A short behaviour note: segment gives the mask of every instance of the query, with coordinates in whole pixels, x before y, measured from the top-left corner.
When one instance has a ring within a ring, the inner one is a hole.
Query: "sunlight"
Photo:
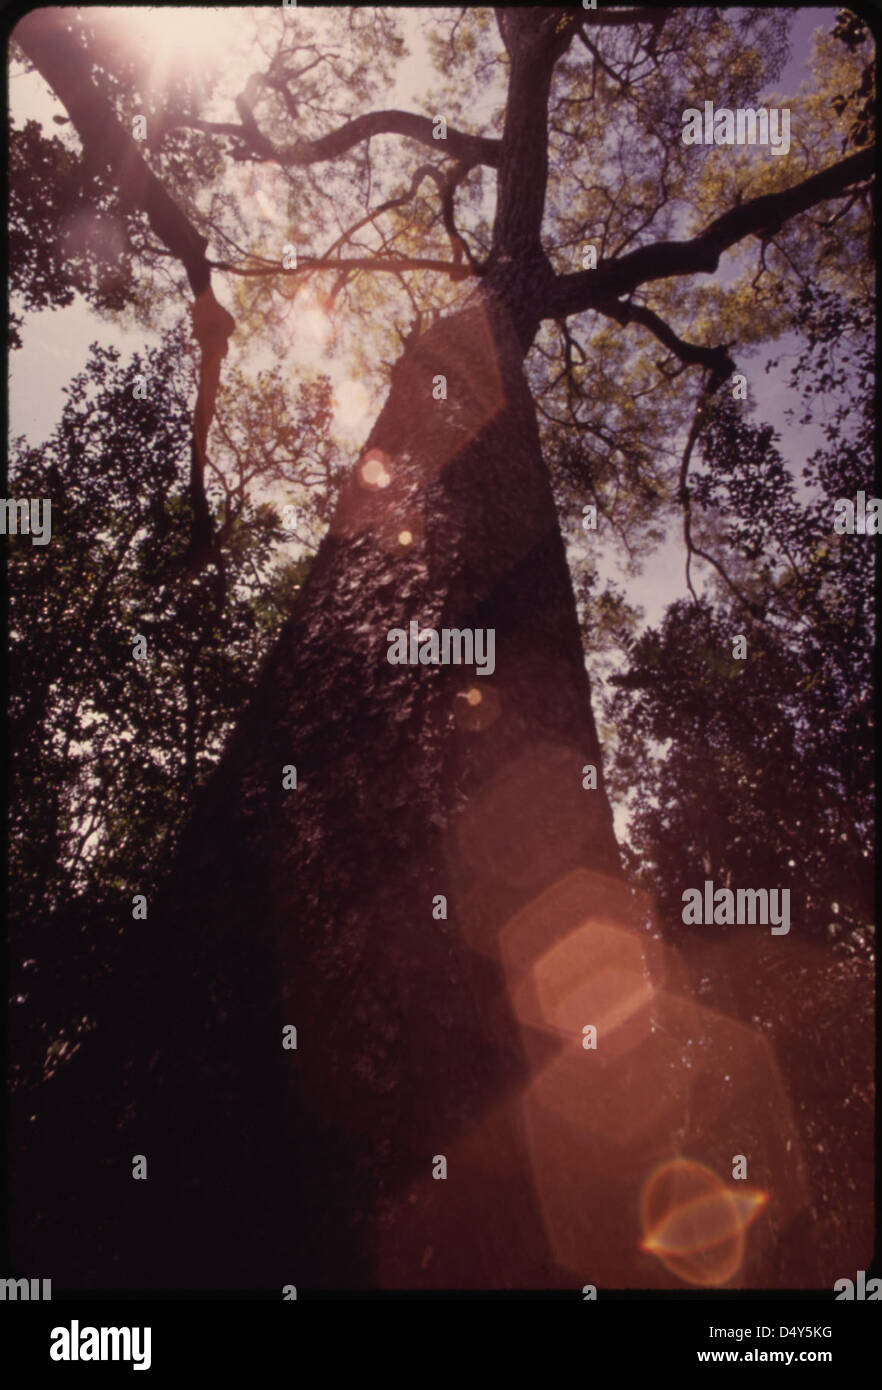
[[[346,429],[356,429],[364,425],[371,409],[371,398],[363,383],[348,377],[334,388],[335,413],[338,423]]]
[[[139,44],[152,61],[152,78],[160,86],[168,79],[174,70],[199,69],[218,62],[241,41],[241,28],[244,9],[225,9],[154,7],[139,9],[124,7],[115,12],[114,19],[125,26],[127,40]]]
[[[300,334],[311,340],[316,346],[323,348],[327,343],[331,329],[331,324],[326,314],[318,307],[312,307],[303,310],[297,314],[297,327]]]

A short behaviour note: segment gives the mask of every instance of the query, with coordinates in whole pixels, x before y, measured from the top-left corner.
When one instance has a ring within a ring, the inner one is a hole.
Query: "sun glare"
[[[139,9],[125,7],[115,11],[115,18],[125,25],[127,39],[136,43],[151,62],[155,81],[160,84],[175,70],[183,70],[216,63],[242,43],[241,25],[245,7],[228,9],[169,6]]]
[[[300,333],[320,347],[325,347],[329,338],[331,326],[327,316],[317,307],[310,307],[302,310],[298,315],[298,329]]]

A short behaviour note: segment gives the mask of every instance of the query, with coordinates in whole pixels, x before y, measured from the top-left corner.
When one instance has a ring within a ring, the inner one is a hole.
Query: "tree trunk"
[[[132,1012],[123,1125],[109,1170],[108,1220],[118,1204],[126,1213],[112,1268],[133,1285],[260,1287],[541,1287],[560,1282],[533,1179],[520,1099],[534,1069],[559,1051],[561,1042],[518,1021],[511,993],[537,956],[573,926],[539,914],[531,942],[527,908],[580,871],[585,911],[597,906],[594,888],[625,901],[570,580],[518,338],[503,310],[480,292],[460,314],[439,322],[409,346],[295,609],[264,671],[254,699],[197,807],[161,900],[150,906]],[[390,665],[387,632],[418,627],[495,629],[495,672],[483,676],[467,666]],[[148,1182],[130,1177],[135,1152],[148,1157]],[[586,763],[598,767],[599,789],[582,789]],[[297,766],[297,789],[283,790],[284,766]],[[284,1025],[296,1026],[296,1051],[282,1047]],[[436,895],[447,897],[447,920],[432,916]],[[433,380],[446,376],[447,400],[433,399]],[[448,1179],[432,1177],[438,1155],[447,1158]]]

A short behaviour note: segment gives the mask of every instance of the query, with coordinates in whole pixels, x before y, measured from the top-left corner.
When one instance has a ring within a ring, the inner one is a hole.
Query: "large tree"
[[[441,14],[434,38],[451,78],[433,115],[370,106],[400,43],[390,13],[348,10],[329,24],[290,10],[261,18],[263,63],[235,99],[236,120],[206,119],[196,90],[164,108],[147,71],[93,12],[38,10],[19,23],[14,39],[66,108],[88,165],[117,187],[121,219],[147,219],[145,260],[159,276],[170,253],[186,272],[203,359],[192,444],[193,566],[219,565],[217,539],[203,490],[217,378],[234,321],[213,299],[213,271],[231,276],[239,324],[272,340],[303,281],[325,286],[319,302],[340,324],[377,327],[361,351],[366,376],[376,371],[404,302],[416,310],[382,408],[345,483],[316,559],[218,769],[200,795],[172,871],[149,910],[119,1038],[115,1102],[79,1145],[77,1205],[68,1251],[50,1247],[70,1284],[494,1286],[677,1281],[640,1241],[639,1192],[658,1163],[685,1154],[727,1174],[733,1145],[751,1143],[751,1182],[772,1197],[762,1237],[725,1277],[793,1283],[806,1277],[805,1244],[783,1238],[805,1203],[786,1122],[771,1126],[781,1088],[767,1044],[660,989],[673,963],[646,958],[640,908],[621,874],[560,520],[591,497],[628,538],[652,526],[679,483],[665,458],[700,400],[724,389],[737,348],[780,330],[779,281],[864,276],[872,149],[836,150],[851,111],[806,101],[790,157],[754,163],[748,153],[683,146],[681,112],[694,105],[750,106],[786,56],[786,16],[758,11],[569,8]],[[455,667],[389,665],[386,634],[415,620],[421,628],[493,629],[496,669],[484,679]],[[285,178],[287,234],[260,229],[217,174],[211,152],[228,168],[272,166]],[[717,1109],[677,1060],[697,1035],[710,1036],[713,1061],[757,1082]],[[505,91],[501,116],[487,131],[470,129],[468,98],[490,75]],[[832,63],[830,82],[859,77],[860,44]],[[350,218],[325,251],[315,251],[340,205]],[[582,1047],[582,1025],[602,1023],[598,1055]],[[145,153],[130,132],[142,110],[150,133]],[[132,1182],[132,1155],[147,1156],[149,1180]],[[294,1025],[298,1047],[282,1048],[283,1029]],[[301,247],[295,268],[278,242]]]

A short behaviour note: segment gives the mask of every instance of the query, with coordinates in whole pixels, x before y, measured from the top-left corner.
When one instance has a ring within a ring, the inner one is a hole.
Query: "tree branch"
[[[550,270],[540,240],[548,173],[548,102],[555,65],[575,31],[572,12],[557,8],[546,10],[533,7],[522,9],[496,8],[497,26],[511,61],[497,187],[497,200],[493,228],[493,259],[542,261],[546,279]]]
[[[195,297],[210,287],[210,271],[204,255],[208,240],[201,236],[143,159],[133,139],[119,121],[110,103],[90,79],[87,56],[76,35],[66,27],[68,11],[45,8],[29,12],[15,28],[15,40],[66,108],[82,142],[85,160],[113,171],[123,203],[144,210],[153,230],[183,265]]]
[[[851,186],[872,176],[876,150],[872,147],[856,153],[778,193],[762,195],[732,208],[712,221],[701,233],[686,241],[661,241],[611,261],[600,260],[596,269],[557,276],[541,317],[555,319],[612,301],[650,281],[678,275],[716,272],[721,254],[747,236],[761,233],[774,234],[784,222],[829,198],[842,196]]]
[[[302,140],[289,147],[276,149],[259,130],[252,116],[248,125],[197,120],[179,123],[208,133],[234,136],[242,142],[244,148],[253,150],[253,158],[266,162],[272,159],[283,167],[303,167],[327,161],[344,154],[361,142],[382,134],[398,134],[436,150],[441,146],[444,152],[473,166],[479,164],[498,168],[502,145],[498,139],[468,134],[448,127],[445,141],[436,140],[433,134],[434,122],[426,116],[394,109],[367,113],[351,120],[329,133],[312,140]],[[276,83],[266,83],[274,90],[280,90]]]
[[[646,306],[633,303],[616,301],[594,306],[596,311],[614,320],[624,327],[635,321],[645,327],[686,365],[701,365],[711,373],[711,393],[735,371],[735,364],[729,356],[727,344],[711,347],[695,344],[682,339],[656,314]]]
[[[207,437],[213,415],[221,362],[236,321],[216,301],[211,286],[211,269],[205,254],[208,243],[154,175],[108,101],[91,80],[89,58],[77,34],[70,27],[66,11],[45,8],[33,11],[21,20],[15,31],[16,41],[67,110],[81,140],[85,162],[110,169],[116,178],[121,204],[144,211],[152,229],[184,267],[194,298],[194,334],[200,345],[200,377],[193,422],[190,487],[194,518],[188,562],[200,569],[209,558],[217,563],[219,576],[223,577],[223,560],[214,542],[213,526],[204,488]]]
[[[715,557],[697,546],[692,536],[692,517],[691,498],[688,486],[688,474],[693,450],[706,418],[706,408],[715,387],[712,380],[704,384],[698,399],[681,460],[677,497],[682,509],[684,542],[686,550],[685,576],[687,585],[696,607],[701,605],[691,579],[691,563],[693,556],[697,556],[710,564],[718,573],[731,592],[747,611],[762,625],[766,626],[761,606],[746,596],[731,578],[723,565]]]
[[[327,249],[321,259],[327,261],[339,247],[349,241],[356,232],[386,212],[404,206],[414,198],[423,179],[430,176],[438,187],[441,195],[442,217],[455,263],[461,262],[464,254],[475,274],[481,272],[465,239],[457,230],[454,219],[454,197],[456,188],[469,172],[469,167],[460,162],[446,175],[432,164],[422,164],[414,171],[409,189],[403,195],[388,200],[367,213],[337,238],[335,242]]]
[[[279,152],[280,162],[286,165],[303,166],[332,159],[372,136],[380,134],[399,134],[435,149],[441,144],[447,154],[474,164],[483,164],[493,168],[498,167],[501,154],[501,142],[497,139],[467,134],[448,127],[445,141],[440,142],[433,137],[434,122],[430,118],[399,110],[389,110],[364,114],[346,123],[335,131],[311,141],[299,141],[289,150]]]

